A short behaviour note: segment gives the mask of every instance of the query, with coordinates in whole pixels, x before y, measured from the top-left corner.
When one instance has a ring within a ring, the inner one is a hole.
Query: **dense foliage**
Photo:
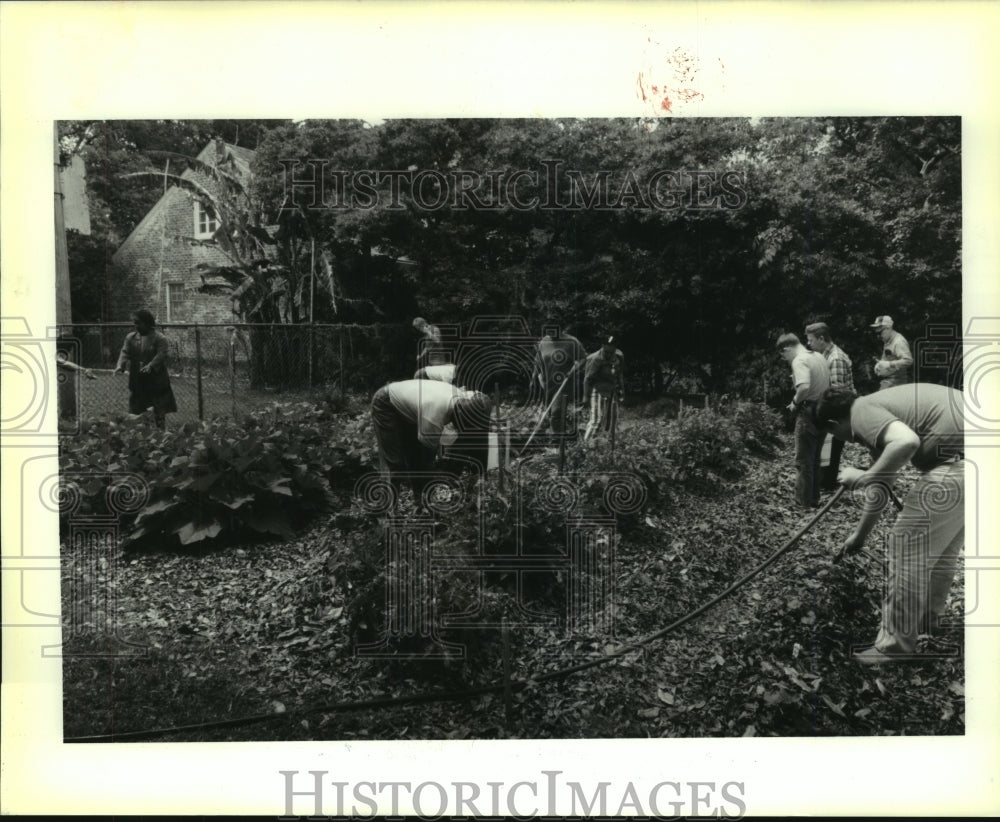
[[[664,372],[691,375],[707,389],[757,398],[787,377],[769,350],[778,333],[824,319],[857,365],[856,380],[866,386],[873,343],[867,329],[875,314],[891,314],[912,343],[925,335],[927,324],[958,327],[961,319],[961,134],[958,117],[605,120],[436,120],[247,122],[238,139],[256,149],[252,180],[240,180],[240,196],[214,203],[227,225],[244,229],[215,239],[224,251],[266,232],[269,251],[241,252],[225,275],[241,296],[246,319],[269,318],[281,300],[282,321],[302,321],[295,301],[316,283],[318,320],[400,322],[419,314],[443,322],[465,321],[477,314],[523,314],[534,330],[548,320],[573,325],[589,347],[608,329],[615,329],[632,371],[662,382]],[[237,123],[199,121],[63,124],[64,149],[82,151],[88,163],[97,230],[112,251],[158,195],[161,187],[126,175],[144,167],[160,170],[156,152],[195,155],[213,134],[234,141]],[[80,251],[70,275],[102,292],[107,271]],[[287,181],[313,179],[318,173],[328,182],[323,200],[315,189]],[[502,184],[521,171],[513,202]],[[655,201],[647,183],[660,180]],[[93,300],[77,311],[97,311]]]
[[[960,630],[931,647],[924,663],[869,672],[850,661],[851,649],[873,637],[883,582],[880,544],[891,515],[874,532],[866,551],[836,566],[831,552],[857,521],[858,511],[846,498],[786,556],[718,606],[674,633],[610,664],[517,692],[507,712],[500,696],[344,713],[321,710],[332,703],[495,684],[503,679],[502,620],[508,620],[512,674],[522,680],[602,656],[622,642],[649,635],[705,603],[783,544],[807,519],[791,505],[794,481],[788,437],[765,424],[774,458],[746,452],[723,473],[681,480],[674,468],[707,431],[639,412],[624,419],[614,455],[607,440],[567,451],[565,472],[578,490],[575,512],[591,520],[605,512],[610,479],[628,463],[648,489],[591,550],[615,549],[614,628],[529,624],[521,608],[552,617],[565,602],[567,579],[560,568],[526,574],[520,585],[510,572],[488,572],[482,588],[473,574],[455,568],[435,576],[432,606],[440,613],[476,615],[471,625],[449,625],[436,637],[387,632],[386,579],[405,571],[406,556],[387,557],[381,517],[340,495],[335,511],[289,539],[244,542],[192,557],[187,550],[129,553],[120,564],[82,565],[86,586],[63,585],[64,596],[114,588],[119,606],[113,657],[101,657],[107,641],[83,624],[66,634],[66,735],[139,730],[269,713],[268,723],[170,733],[163,739],[206,740],[786,736],[963,733],[965,722]],[[565,546],[567,517],[556,455],[545,452],[523,462],[501,490],[494,474],[483,483],[468,476],[466,500],[436,522],[436,549],[460,558],[476,550],[480,515],[484,551],[510,550],[522,528],[533,556]],[[342,449],[352,440],[363,450],[366,433],[354,408],[330,407]],[[693,412],[690,416],[729,422],[753,409]],[[358,657],[358,645],[377,644],[389,656]],[[529,503],[517,514],[512,507],[516,480]],[[848,446],[845,462],[864,459],[860,447]],[[130,656],[125,640],[147,647],[145,655]],[[68,545],[66,575],[80,574]],[[949,611],[962,613],[960,581]],[[906,471],[900,492],[914,479]]]
[[[64,497],[75,501],[81,514],[106,514],[115,495],[130,495],[137,501],[136,509],[122,508],[126,546],[168,546],[175,540],[185,547],[213,539],[226,541],[256,536],[291,536],[303,523],[331,506],[335,491],[349,493],[351,481],[371,462],[371,443],[364,416],[338,423],[340,437],[330,438],[330,425],[334,418],[328,409],[303,403],[246,415],[240,422],[219,418],[201,424],[190,422],[169,431],[159,431],[146,416],[96,420],[83,427],[80,435],[62,438],[60,455]]]

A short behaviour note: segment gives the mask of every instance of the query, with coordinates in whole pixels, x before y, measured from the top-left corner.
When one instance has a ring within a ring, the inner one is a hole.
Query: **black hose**
[[[503,691],[506,686],[502,683],[472,689],[432,692],[399,697],[381,697],[365,700],[329,704],[282,713],[271,713],[231,719],[149,730],[65,738],[64,742],[94,742],[150,739],[167,734],[206,729],[240,727],[292,716],[320,713],[336,713],[402,705],[463,700]],[[510,681],[511,692],[519,692],[531,686],[560,679],[613,661],[661,638],[704,613],[754,578],[790,549],[839,500],[845,489],[841,486],[815,515],[774,553],[711,600],[648,637],[623,645],[607,655],[570,667],[535,676],[527,680]]]

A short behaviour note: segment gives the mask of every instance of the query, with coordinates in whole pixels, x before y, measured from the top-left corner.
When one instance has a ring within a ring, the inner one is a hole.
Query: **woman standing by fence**
[[[166,336],[155,330],[155,318],[148,310],[140,309],[132,315],[136,330],[126,336],[114,374],[124,373],[127,365],[129,372],[129,411],[134,414],[140,414],[152,407],[157,428],[165,429],[165,414],[178,411],[167,368],[168,344]]]

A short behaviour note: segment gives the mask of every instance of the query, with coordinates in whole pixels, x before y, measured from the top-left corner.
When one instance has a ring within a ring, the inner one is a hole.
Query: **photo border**
[[[961,115],[963,128],[963,304],[966,316],[1000,317],[997,289],[1000,181],[998,89],[1000,9],[987,3],[643,3],[441,4],[437,9],[401,3],[1,3],[0,10],[2,313],[27,318],[31,333],[41,339],[55,324],[52,199],[38,181],[51,179],[53,122],[58,119],[249,116],[302,117],[686,116]],[[743,781],[748,814],[988,814],[1000,805],[996,634],[983,630],[966,633],[966,733],[962,738],[565,740],[501,742],[358,742],[63,745],[60,659],[41,656],[40,646],[59,644],[59,629],[40,627],[5,629],[3,663],[3,813],[283,813],[283,770],[325,770],[336,780],[465,780],[473,782],[539,780],[547,769],[579,782]],[[54,452],[56,425],[54,403],[48,405],[41,438],[3,441],[3,615],[20,600],[19,579],[7,565],[21,527],[17,479],[25,459]],[[693,55],[700,70],[683,82],[668,111],[645,92],[657,77],[677,83],[676,54]],[[57,517],[50,512],[32,521],[23,549],[50,558],[59,539]],[[977,455],[983,499],[996,499],[996,440],[986,437]],[[38,592],[49,608],[59,609],[58,561]],[[999,573],[981,575],[981,599],[997,608]],[[998,545],[995,521],[979,522],[982,545]]]

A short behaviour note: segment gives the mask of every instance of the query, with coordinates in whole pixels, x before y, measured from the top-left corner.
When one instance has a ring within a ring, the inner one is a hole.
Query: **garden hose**
[[[139,741],[178,732],[247,726],[277,719],[319,713],[333,713],[436,702],[464,700],[490,694],[502,693],[508,686],[511,692],[519,692],[542,683],[554,681],[613,661],[629,653],[639,650],[693,620],[733,593],[759,574],[784,554],[829,511],[844,493],[845,489],[842,485],[812,518],[778,549],[756,567],[709,601],[658,631],[642,639],[622,645],[605,655],[574,666],[534,676],[527,680],[519,680],[457,691],[436,691],[397,697],[381,697],[365,700],[329,704],[280,713],[272,713],[165,728],[66,738],[63,742]]]

